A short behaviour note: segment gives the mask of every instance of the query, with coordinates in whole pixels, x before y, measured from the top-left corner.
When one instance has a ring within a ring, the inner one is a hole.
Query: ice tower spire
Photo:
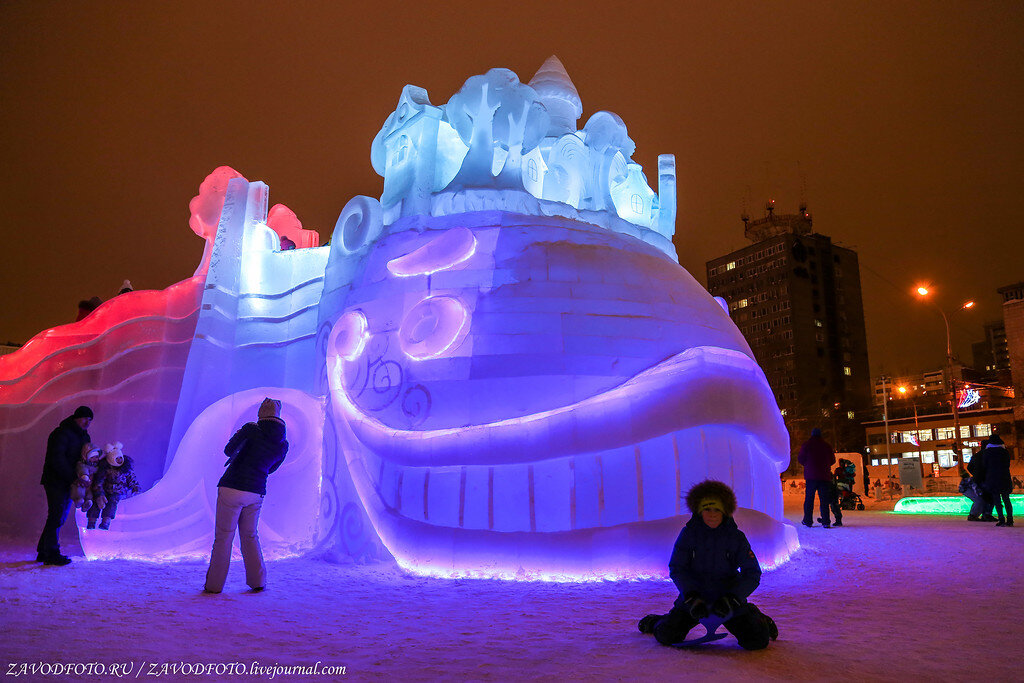
[[[558,57],[552,54],[542,65],[531,80],[529,84],[539,95],[550,116],[550,123],[546,136],[551,137],[559,137],[577,130],[576,121],[582,116],[582,102],[575,87]]]

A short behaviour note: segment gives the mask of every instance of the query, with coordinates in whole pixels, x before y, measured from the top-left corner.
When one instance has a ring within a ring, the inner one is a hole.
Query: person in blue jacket
[[[230,563],[234,535],[237,527],[240,534],[240,547],[245,569],[247,585],[254,591],[262,591],[266,586],[266,569],[257,532],[257,527],[268,476],[279,468],[289,449],[284,421],[280,418],[281,402],[266,397],[258,409],[258,421],[246,423],[229,440],[224,450],[228,458],[225,473],[218,483],[218,492],[214,541],[204,589],[205,593],[220,593],[224,586]]]
[[[745,650],[765,649],[779,635],[775,622],[747,600],[760,583],[761,569],[745,535],[738,527],[733,517],[737,506],[735,494],[725,483],[706,479],[692,487],[686,495],[686,503],[692,514],[676,541],[669,563],[670,577],[680,592],[670,613],[663,615],[647,615],[637,624],[640,632],[653,633],[659,644],[668,645],[680,642],[699,621],[712,613],[726,619],[723,624]]]

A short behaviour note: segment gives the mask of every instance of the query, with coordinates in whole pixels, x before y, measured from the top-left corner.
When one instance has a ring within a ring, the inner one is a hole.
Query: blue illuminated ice
[[[664,576],[671,544],[687,516],[681,498],[692,483],[713,476],[736,490],[740,522],[765,567],[784,561],[796,547],[796,530],[783,523],[779,473],[788,463],[788,435],[765,377],[726,311],[675,260],[676,181],[674,156],[658,157],[658,193],[647,184],[625,124],[613,112],[594,112],[580,129],[583,103],[560,61],[552,56],[527,84],[506,68],[471,77],[444,105],[434,106],[424,89],[408,84],[371,145],[371,163],[384,180],[381,198],[354,197],[340,213],[329,246],[322,247],[287,208],[268,207],[268,188],[225,167],[212,174],[193,203],[192,229],[207,242],[201,265],[180,296],[185,313],[160,319],[169,332],[147,344],[147,356],[126,354],[130,339],[113,333],[140,309],[116,304],[87,324],[111,341],[89,356],[87,372],[49,346],[33,342],[0,363],[62,374],[52,381],[28,370],[0,386],[13,397],[30,384],[60,391],[63,404],[93,404],[100,429],[105,414],[139,414],[146,402],[123,394],[137,378],[152,376],[146,396],[164,405],[158,446],[146,418],[122,422],[116,435],[144,470],[159,467],[143,494],[123,502],[110,532],[83,532],[82,543],[90,557],[189,557],[204,554],[211,540],[212,508],[224,441],[266,395],[282,400],[292,448],[282,469],[271,478],[261,530],[270,556],[315,550],[363,558],[391,555],[408,570],[431,575],[569,579]],[[41,442],[54,420],[25,408],[0,434],[0,447],[21,446],[29,434]],[[285,235],[300,248],[280,249]],[[65,348],[84,343],[72,333]]]

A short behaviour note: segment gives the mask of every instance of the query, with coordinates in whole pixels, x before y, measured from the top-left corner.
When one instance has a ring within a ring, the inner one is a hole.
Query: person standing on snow
[[[59,532],[67,517],[71,500],[71,485],[76,479],[76,465],[82,454],[83,448],[92,441],[87,430],[94,416],[93,410],[86,406],[79,406],[72,415],[64,419],[49,435],[42,476],[40,482],[44,488],[47,500],[47,517],[37,545],[37,561],[47,565],[64,566],[71,562],[70,558],[60,553]]]
[[[967,472],[971,477],[971,481],[980,499],[980,511],[977,515],[973,505],[967,521],[983,521],[992,522],[997,520],[992,514],[994,505],[992,497],[984,487],[985,473],[983,460],[986,447],[989,441],[985,439],[981,443],[979,450],[971,458],[966,467]]]
[[[229,440],[224,450],[229,459],[225,465],[227,470],[218,483],[218,492],[214,541],[204,589],[205,593],[220,593],[223,589],[230,563],[234,535],[237,527],[240,533],[240,545],[246,573],[246,581],[253,592],[262,591],[266,586],[266,568],[258,538],[257,527],[268,476],[282,464],[288,451],[285,422],[280,418],[281,402],[266,397],[258,409],[258,421],[245,424]]]
[[[830,528],[831,524],[830,510],[832,478],[832,467],[836,461],[834,450],[822,437],[820,428],[813,428],[809,439],[801,447],[798,460],[803,467],[806,486],[802,525],[813,527],[812,515],[815,491],[819,499],[820,516],[819,520],[824,528]]]
[[[984,474],[984,488],[992,498],[997,512],[998,521],[995,526],[1013,526],[1013,510],[1009,495],[1012,490],[1012,480],[1009,469],[1010,457],[1004,446],[1003,440],[995,433],[988,439],[988,443],[982,453]],[[1006,514],[1004,519],[1004,507]]]

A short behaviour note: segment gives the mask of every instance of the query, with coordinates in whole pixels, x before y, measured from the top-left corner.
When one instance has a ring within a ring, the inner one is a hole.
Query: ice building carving
[[[208,553],[222,444],[265,395],[281,397],[293,447],[285,466],[270,479],[262,527],[268,556],[330,550],[358,558],[390,554],[407,570],[433,575],[568,579],[664,575],[672,542],[686,516],[680,496],[695,482],[710,476],[732,484],[742,509],[737,513],[764,566],[774,566],[797,547],[795,530],[783,523],[778,474],[788,461],[788,439],[776,403],[746,343],[721,306],[676,261],[671,240],[675,222],[675,167],[670,154],[659,157],[657,194],[632,158],[635,147],[618,115],[598,111],[579,129],[583,103],[560,62],[552,56],[527,85],[506,68],[471,77],[443,106],[432,105],[425,90],[407,85],[371,146],[371,163],[384,180],[382,198],[354,197],[340,213],[329,246],[320,247],[286,207],[267,210],[268,188],[224,167],[211,175],[192,204],[192,229],[207,241],[202,263],[187,287],[189,337],[156,339],[158,354],[175,348],[173,370],[162,386],[162,431],[144,455],[129,448],[142,429],[116,435],[136,459],[160,470],[143,494],[125,502],[109,532],[82,531],[81,542],[89,556],[186,557]],[[85,386],[75,380],[97,363],[167,375],[160,356],[128,361],[127,343],[102,349],[80,369],[45,360],[68,349],[44,349],[39,338],[0,363],[0,392],[29,397],[52,385],[62,406],[54,413],[5,403],[0,444],[42,442],[66,404],[99,403],[93,430],[102,429],[104,410],[120,384]],[[115,329],[134,313],[125,308],[95,325]],[[280,251],[282,234],[300,248]]]

